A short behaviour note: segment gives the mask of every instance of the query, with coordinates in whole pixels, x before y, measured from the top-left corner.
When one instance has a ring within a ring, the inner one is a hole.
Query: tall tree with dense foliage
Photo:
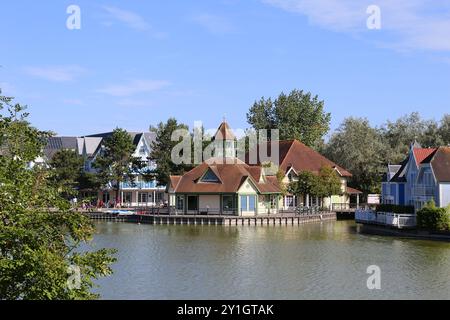
[[[172,141],[172,133],[176,130],[181,129],[188,130],[188,126],[180,123],[174,118],[169,118],[166,123],[161,122],[156,126],[151,126],[149,131],[155,132],[156,136],[155,140],[152,144],[152,150],[149,158],[157,165],[153,173],[153,174],[159,185],[165,186],[169,184],[170,180],[170,175],[181,175],[187,170],[191,169],[193,165],[183,164],[175,164],[171,158],[171,150],[180,142],[176,141]]]
[[[110,184],[115,191],[115,202],[118,203],[119,199],[120,184],[123,182],[135,183],[136,173],[140,171],[144,166],[144,165],[139,158],[133,156],[135,149],[131,135],[125,130],[117,127],[113,132],[111,136],[107,137],[104,141],[101,152],[94,162],[94,166],[97,170],[97,176],[102,185],[106,185]]]
[[[288,95],[281,93],[275,101],[268,99],[262,98],[254,103],[247,114],[248,123],[256,130],[263,129],[279,129],[280,139],[283,140],[296,139],[311,147],[317,147],[328,132],[330,127],[331,114],[324,111],[324,101],[319,100],[318,96],[312,96],[311,93],[300,90],[294,90]]]
[[[90,292],[93,285],[93,279],[110,274],[110,265],[114,260],[111,250],[102,249],[94,252],[81,252],[77,250],[80,244],[89,240],[93,234],[93,226],[89,219],[81,214],[70,210],[70,204],[60,196],[60,192],[49,178],[51,174],[45,167],[37,165],[30,169],[28,165],[39,156],[49,134],[33,128],[27,121],[27,114],[21,105],[13,103],[12,98],[0,96],[0,109],[7,112],[0,112],[0,300],[7,299],[92,299],[98,296]]]
[[[440,122],[439,133],[443,142],[443,145],[448,146],[450,146],[450,114],[445,114]]]
[[[319,173],[318,178],[318,190],[316,191],[316,195],[323,198],[327,197],[329,198],[334,195],[341,195],[343,192],[341,188],[342,184],[340,179],[336,171],[332,168],[328,166],[322,166]]]
[[[77,194],[77,190],[79,186],[79,182],[84,171],[84,162],[83,157],[73,150],[63,149],[56,152],[52,158],[48,163],[51,169],[52,174],[51,179],[59,189],[61,193],[67,198],[73,196]]]
[[[57,186],[62,195],[67,199],[77,195],[82,190],[97,190],[100,186],[95,176],[95,174],[84,171],[84,158],[75,151],[67,149],[63,149],[56,152],[48,164],[51,170],[50,171],[51,175],[50,180],[54,182],[55,186]]]
[[[309,195],[316,196],[316,192],[318,189],[318,179],[316,175],[309,171],[301,171],[298,175],[298,180],[290,183],[288,187],[288,191],[293,194],[298,195]]]
[[[398,119],[394,122],[388,121],[381,129],[383,139],[386,143],[386,147],[390,149],[388,161],[394,163],[402,161],[407,153],[412,142],[417,141],[424,147],[438,147],[444,143],[440,133],[439,124],[433,120],[423,120],[418,112],[414,112]]]
[[[389,152],[383,142],[382,137],[378,129],[371,127],[369,121],[364,118],[346,118],[330,139],[324,150],[325,155],[331,160],[350,171],[353,175],[350,184],[366,193],[379,192],[382,174],[385,170],[385,166],[387,163],[387,152]]]

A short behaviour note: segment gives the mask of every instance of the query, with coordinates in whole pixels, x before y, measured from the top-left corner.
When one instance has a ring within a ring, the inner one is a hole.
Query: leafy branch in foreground
[[[91,252],[81,252],[78,247],[92,238],[94,228],[89,219],[81,214],[70,210],[70,204],[64,199],[50,178],[52,173],[45,167],[36,165],[30,168],[29,164],[39,156],[50,133],[37,130],[26,121],[28,115],[22,105],[12,103],[12,98],[2,96],[0,91],[0,299],[91,299],[99,297],[91,292],[94,279],[111,274],[110,264],[114,262],[113,251],[105,249]],[[79,280],[73,288],[70,284],[70,269],[74,265],[79,271]]]

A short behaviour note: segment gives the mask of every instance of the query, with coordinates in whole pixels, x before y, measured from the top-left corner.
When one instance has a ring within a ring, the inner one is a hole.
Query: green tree
[[[136,173],[140,171],[145,165],[138,158],[133,156],[135,149],[131,136],[125,129],[116,128],[113,132],[111,136],[107,137],[104,141],[101,152],[94,162],[94,166],[97,170],[97,177],[99,182],[104,186],[110,184],[115,192],[115,202],[118,203],[119,199],[120,184],[123,182],[128,182],[133,185],[135,182]]]
[[[328,166],[322,166],[318,176],[316,195],[322,198],[330,198],[330,205],[331,203],[331,196],[336,195],[340,195],[343,193],[341,187],[341,181],[338,175],[334,169]]]
[[[439,132],[439,134],[442,140],[442,144],[446,146],[450,146],[450,114],[445,114],[442,119],[440,123]]]
[[[302,171],[298,173],[298,181],[294,181],[290,183],[288,187],[288,191],[293,194],[300,195],[308,195],[315,196],[318,189],[318,177],[309,171]]]
[[[319,100],[318,96],[314,96],[310,93],[299,90],[294,90],[288,95],[281,93],[275,101],[268,99],[262,98],[254,103],[247,114],[248,123],[256,130],[263,129],[279,129],[280,139],[283,140],[296,139],[311,147],[317,147],[321,142],[325,134],[329,131],[331,118],[331,114],[324,111],[324,102]]]
[[[58,188],[61,194],[66,198],[68,198],[77,194],[81,178],[84,171],[84,162],[83,157],[79,155],[76,151],[67,149],[57,151],[48,163],[52,171],[51,179]]]
[[[388,121],[381,129],[383,142],[385,140],[385,145],[389,150],[387,162],[398,163],[404,159],[408,152],[412,142],[417,141],[424,147],[436,147],[442,145],[443,141],[440,132],[438,123],[433,120],[423,120],[418,112],[414,112],[398,119],[394,122]]]
[[[0,113],[0,300],[7,299],[90,299],[98,297],[90,292],[93,285],[93,279],[112,273],[110,266],[115,260],[112,256],[113,251],[104,249],[93,252],[81,252],[77,249],[80,244],[91,239],[94,229],[89,219],[81,214],[71,211],[69,202],[62,198],[58,189],[50,179],[50,172],[44,166],[35,166],[31,169],[27,165],[41,155],[41,151],[49,134],[35,129],[26,121],[28,114],[24,112],[24,107],[18,104],[14,104],[12,98],[0,96],[0,109],[7,110],[6,114]],[[71,282],[70,275],[76,275],[72,280],[80,280]]]
[[[364,118],[347,118],[331,137],[324,150],[325,155],[331,160],[350,171],[354,175],[351,179],[350,184],[366,193],[380,192],[380,186],[382,175],[385,171],[389,151],[383,142],[381,132],[377,129],[371,127],[369,121]]]
[[[178,165],[174,163],[171,158],[171,150],[180,142],[176,141],[172,141],[172,134],[175,130],[182,129],[188,130],[187,126],[179,123],[175,118],[169,118],[166,123],[161,122],[156,126],[151,126],[149,130],[156,133],[156,137],[152,144],[152,150],[149,158],[155,163],[156,167],[153,171],[153,177],[157,180],[159,185],[164,186],[169,184],[170,180],[170,175],[182,175],[187,170],[191,169],[193,165],[182,164]]]

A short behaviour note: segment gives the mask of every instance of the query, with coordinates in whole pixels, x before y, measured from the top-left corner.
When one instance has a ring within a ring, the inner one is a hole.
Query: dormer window
[[[202,182],[211,183],[220,183],[220,180],[214,172],[210,169],[208,169],[208,170],[203,176],[200,181]]]

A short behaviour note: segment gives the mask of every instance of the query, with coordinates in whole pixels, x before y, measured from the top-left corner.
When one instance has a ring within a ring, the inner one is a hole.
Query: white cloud
[[[146,93],[160,90],[170,85],[169,81],[161,80],[145,80],[139,79],[137,80],[133,80],[125,84],[111,85],[100,89],[96,91],[98,92],[106,94],[113,96],[120,97],[130,96],[141,93]]]
[[[164,37],[165,33],[155,31],[149,23],[140,15],[134,12],[126,10],[111,6],[103,6],[103,8],[107,13],[109,18],[118,21],[135,30],[143,32],[148,32],[153,36],[159,38]],[[102,24],[109,27],[113,25],[112,21],[103,21]]]
[[[24,68],[24,72],[29,75],[43,79],[56,82],[65,82],[74,80],[78,77],[86,73],[87,71],[86,69],[79,66],[73,65],[69,65],[67,66],[48,66],[40,67],[32,66]]]
[[[343,0],[339,1],[331,0],[262,0],[264,3],[292,12],[306,16],[311,24],[335,31],[342,32],[381,32],[392,40],[386,45],[400,49],[416,49],[438,51],[450,51],[450,1],[414,0],[374,0]],[[381,31],[371,31],[366,28],[366,21],[368,17],[366,10],[368,6],[373,4],[379,6],[381,10],[381,16],[382,26]]]
[[[231,22],[223,17],[216,15],[205,13],[199,14],[192,17],[192,21],[193,21],[204,28],[209,32],[215,34],[225,34],[230,33],[234,31],[234,27]]]
[[[111,17],[124,23],[130,27],[137,30],[143,31],[150,30],[151,26],[146,22],[144,18],[137,14],[133,12],[109,6],[104,6],[103,9],[108,12]]]

